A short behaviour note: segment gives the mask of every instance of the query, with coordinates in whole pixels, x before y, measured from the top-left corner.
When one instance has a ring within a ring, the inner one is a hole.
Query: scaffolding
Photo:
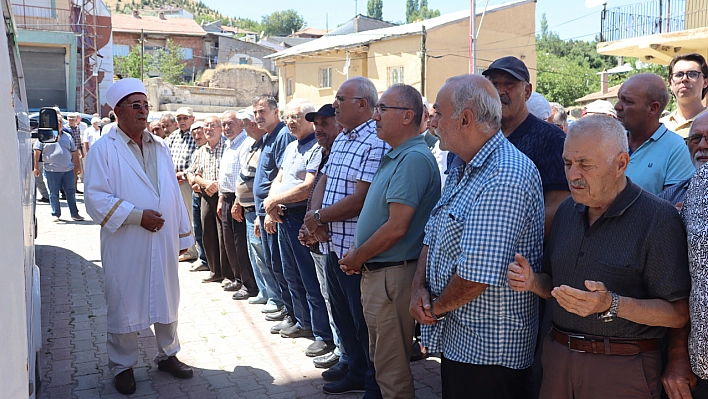
[[[75,0],[74,9],[76,12],[76,26],[79,30],[79,42],[81,59],[81,63],[78,67],[80,73],[79,80],[80,84],[77,99],[79,103],[76,107],[84,113],[91,114],[100,112],[99,108],[98,77],[98,59],[100,56],[98,53],[98,19],[97,4],[101,0]]]

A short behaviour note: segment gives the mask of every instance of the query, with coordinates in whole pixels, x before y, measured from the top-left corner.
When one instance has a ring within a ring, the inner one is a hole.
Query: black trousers
[[[240,281],[249,293],[258,294],[259,291],[255,279],[248,252],[246,224],[245,217],[242,211],[243,221],[239,222],[233,218],[230,211],[235,201],[235,193],[224,193],[222,200],[222,207],[221,222],[223,245],[232,273],[236,280],[232,281]]]
[[[210,277],[225,278],[233,281],[235,277],[228,262],[228,257],[222,244],[222,235],[221,222],[217,214],[218,197],[218,193],[211,196],[202,193],[201,198],[201,217],[203,233],[202,234],[203,245],[208,265],[210,269]]]
[[[531,399],[534,394],[534,387],[533,374],[531,368],[518,370],[496,365],[478,365],[458,362],[447,359],[443,355],[441,361],[442,393],[443,399]]]

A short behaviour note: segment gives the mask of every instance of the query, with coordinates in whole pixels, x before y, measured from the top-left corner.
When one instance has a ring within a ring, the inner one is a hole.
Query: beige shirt
[[[151,134],[146,131],[143,132],[142,137],[143,146],[142,151],[136,142],[134,141],[117,126],[116,130],[119,135],[126,143],[145,173],[159,196],[159,185],[156,152],[157,146]],[[135,224],[140,225],[142,218],[142,210],[137,209],[133,209],[130,214],[126,219],[123,224]]]
[[[668,129],[676,133],[684,138],[688,137],[689,131],[692,124],[695,118],[704,113],[708,110],[708,107],[700,113],[692,118],[686,120],[678,115],[678,109],[675,110],[670,114],[660,119],[660,122],[664,124]]]

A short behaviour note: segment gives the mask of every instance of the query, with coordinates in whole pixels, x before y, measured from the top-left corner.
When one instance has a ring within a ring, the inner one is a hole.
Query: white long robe
[[[101,256],[105,274],[105,292],[108,309],[107,316],[107,332],[121,334],[142,330],[154,323],[170,323],[177,320],[180,292],[178,277],[178,254],[181,249],[189,248],[194,242],[190,223],[174,173],[174,168],[168,148],[162,140],[153,136],[158,146],[156,153],[158,169],[158,191],[153,187],[138,161],[114,126],[91,149],[86,162],[85,199],[86,210],[93,220],[101,224]],[[151,232],[138,225],[122,225],[133,208],[142,210],[151,209],[161,213],[165,223],[158,232]]]

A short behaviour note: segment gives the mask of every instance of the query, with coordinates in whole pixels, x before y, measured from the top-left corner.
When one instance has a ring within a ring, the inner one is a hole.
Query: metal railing
[[[600,41],[614,41],[656,34],[674,32],[708,26],[708,0],[653,0],[648,2],[629,5],[603,10],[601,17],[601,32]]]
[[[26,5],[18,2],[12,4],[12,8],[16,24],[18,28],[30,30],[49,31],[58,31],[69,32],[76,31],[72,28],[76,23],[75,21],[78,17],[78,12],[76,16],[72,16],[72,10],[47,7],[31,6]]]

